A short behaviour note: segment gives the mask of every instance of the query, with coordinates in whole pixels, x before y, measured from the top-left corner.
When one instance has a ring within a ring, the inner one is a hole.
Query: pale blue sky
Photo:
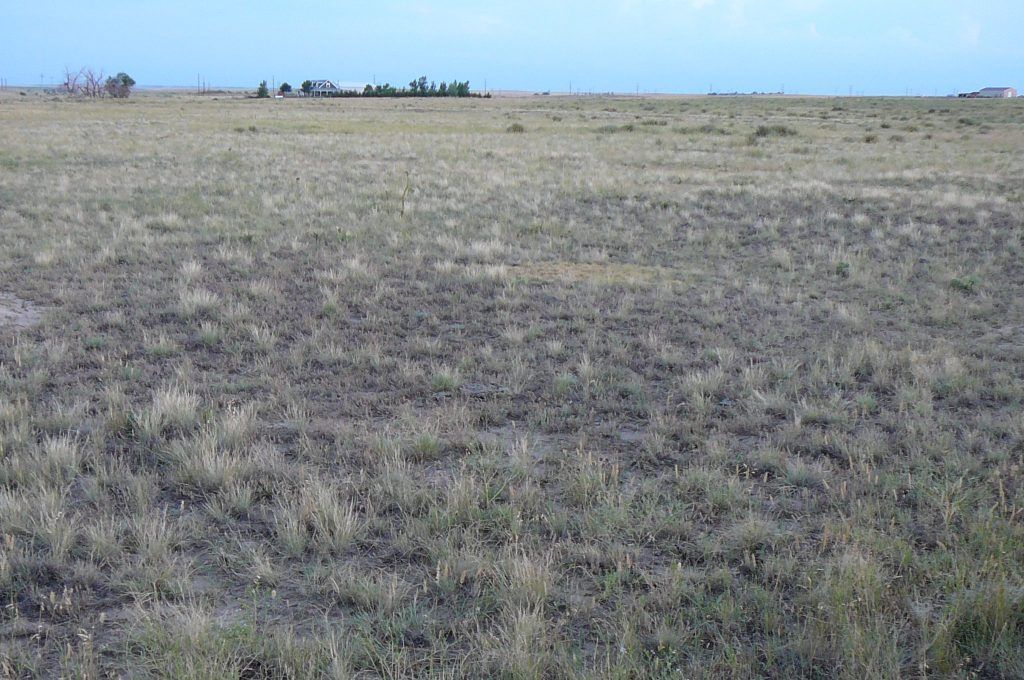
[[[467,79],[478,88],[539,90],[593,90],[682,92],[778,90],[826,94],[857,92],[869,94],[941,94],[991,85],[1024,87],[1024,0],[522,0],[515,2],[452,0],[382,0],[375,2],[196,0],[4,0],[0,15],[0,76],[15,85],[57,81],[65,66],[90,65],[111,72],[126,70],[143,85],[194,85],[199,72],[214,86],[254,86],[262,78],[299,82],[307,78],[404,83],[423,73],[434,79]]]

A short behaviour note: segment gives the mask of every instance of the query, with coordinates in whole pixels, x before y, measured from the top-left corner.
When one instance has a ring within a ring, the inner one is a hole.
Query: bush
[[[514,123],[508,127],[507,130],[508,133],[524,133],[526,130],[522,124],[518,123]]]
[[[758,126],[754,133],[754,137],[760,139],[772,137],[789,137],[798,135],[796,130],[787,126],[778,124],[772,125],[762,125]]]

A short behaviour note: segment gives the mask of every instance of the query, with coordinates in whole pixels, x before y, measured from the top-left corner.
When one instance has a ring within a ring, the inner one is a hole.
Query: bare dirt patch
[[[8,328],[23,329],[29,328],[41,322],[42,314],[40,308],[11,294],[0,293],[0,329]]]
[[[528,279],[544,281],[559,281],[572,283],[583,282],[612,285],[650,285],[658,283],[668,283],[681,281],[684,277],[677,271],[662,267],[631,264],[604,263],[550,262],[541,263],[524,263],[516,266],[512,271],[516,274]]]

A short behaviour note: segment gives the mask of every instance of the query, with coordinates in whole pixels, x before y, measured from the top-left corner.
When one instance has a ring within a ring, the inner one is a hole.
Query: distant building
[[[343,95],[360,93],[362,90],[362,86],[357,87],[351,84],[339,84],[327,79],[311,80],[312,86],[308,94],[300,90],[300,94],[304,96],[317,97],[338,97]]]
[[[988,87],[979,91],[976,96],[980,98],[1015,98],[1017,95],[1017,91],[1011,87]]]
[[[330,80],[322,79],[317,80],[312,80],[312,86],[310,90],[307,94],[312,97],[337,96],[341,93],[341,89]]]

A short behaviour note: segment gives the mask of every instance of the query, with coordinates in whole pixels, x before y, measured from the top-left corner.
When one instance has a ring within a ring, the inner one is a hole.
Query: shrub
[[[975,293],[980,282],[978,277],[972,275],[970,276],[953,278],[950,282],[950,287],[954,290],[967,294],[971,294]]]
[[[798,135],[796,130],[787,126],[778,124],[772,125],[762,125],[758,126],[754,133],[754,137],[758,138],[781,137],[789,137]]]
[[[525,127],[519,123],[514,123],[507,128],[507,132],[516,134],[523,133],[526,131]]]

